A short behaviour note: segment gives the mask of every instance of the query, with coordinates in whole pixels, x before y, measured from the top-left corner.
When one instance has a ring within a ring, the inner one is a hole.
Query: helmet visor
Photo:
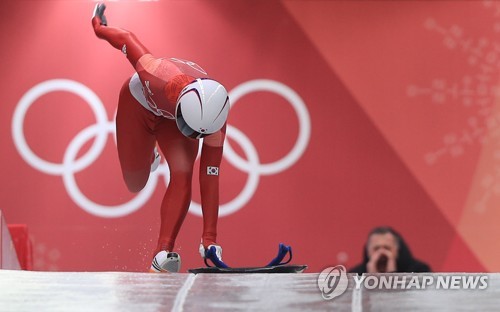
[[[184,136],[195,139],[199,139],[204,137],[209,134],[203,134],[198,132],[193,129],[188,125],[183,117],[181,104],[179,105],[177,109],[176,121],[178,129]]]

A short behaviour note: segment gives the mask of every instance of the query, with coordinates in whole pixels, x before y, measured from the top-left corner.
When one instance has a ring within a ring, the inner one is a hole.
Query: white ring
[[[17,149],[26,162],[35,168],[45,173],[53,175],[61,175],[63,171],[62,164],[53,163],[40,158],[33,152],[26,141],[24,134],[24,119],[27,111],[36,100],[41,96],[54,91],[65,91],[74,93],[83,98],[90,106],[93,111],[98,125],[103,126],[107,123],[106,112],[102,103],[92,90],[80,83],[71,80],[61,79],[55,79],[43,82],[30,89],[21,99],[18,104],[14,113],[12,127],[13,138]],[[94,143],[87,153],[75,162],[75,167],[74,171],[77,172],[81,170],[97,159],[97,158],[104,148],[107,138],[106,139],[107,132],[99,132]]]
[[[61,79],[54,79],[40,83],[29,90],[20,100],[14,113],[12,125],[12,132],[15,145],[20,154],[27,163],[36,169],[51,175],[61,175],[67,192],[76,204],[89,213],[101,217],[121,217],[139,209],[149,200],[158,182],[159,175],[164,175],[164,181],[168,188],[170,171],[167,163],[162,163],[155,172],[151,174],[148,182],[144,189],[132,199],[124,204],[113,206],[100,205],[87,198],[80,190],[76,181],[75,174],[91,165],[101,154],[106,144],[108,134],[113,134],[116,145],[115,120],[108,122],[106,111],[101,101],[95,93],[83,84],[71,80]],[[261,173],[265,175],[273,174],[285,170],[295,163],[302,155],[308,143],[310,135],[310,117],[304,102],[297,93],[285,85],[276,81],[260,79],[247,82],[240,85],[230,92],[233,107],[239,98],[251,92],[258,91],[267,91],[276,93],[282,96],[291,103],[298,117],[299,123],[299,134],[295,144],[291,151],[278,161],[266,164],[260,163],[258,154],[252,142],[240,130],[228,125],[227,130],[227,136],[237,142],[244,151],[246,159],[238,156],[227,141],[223,156],[234,166],[249,175],[243,190],[232,200],[225,204],[220,205],[219,216],[226,216],[239,210],[248,203],[257,189]],[[54,91],[65,91],[74,93],[84,99],[90,106],[96,118],[96,124],[89,126],[78,133],[69,144],[64,154],[63,162],[59,164],[47,161],[37,156],[31,149],[26,141],[23,128],[26,114],[31,105],[41,96]],[[86,154],[76,159],[81,147],[93,137],[97,138]],[[202,214],[200,205],[192,201],[189,212],[199,216]]]
[[[299,135],[293,148],[286,156],[279,160],[268,164],[260,164],[257,169],[259,173],[266,175],[274,174],[290,167],[299,159],[305,150],[309,141],[311,128],[310,121],[310,117],[308,111],[304,102],[298,94],[291,88],[279,82],[271,80],[259,79],[261,80],[254,80],[241,84],[231,91],[229,95],[232,107],[236,103],[238,99],[249,93],[257,91],[267,91],[276,93],[284,97],[293,107],[297,115],[299,122]],[[229,143],[226,143],[225,150],[230,161],[234,166],[243,171],[249,172],[251,166],[248,162],[240,157],[232,148]]]

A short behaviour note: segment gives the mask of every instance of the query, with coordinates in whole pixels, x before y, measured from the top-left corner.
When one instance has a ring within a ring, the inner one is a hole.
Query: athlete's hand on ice
[[[102,25],[107,26],[107,20],[104,14],[106,7],[104,3],[97,3],[95,7],[92,19],[92,23],[94,26],[95,29],[97,27],[95,26]]]

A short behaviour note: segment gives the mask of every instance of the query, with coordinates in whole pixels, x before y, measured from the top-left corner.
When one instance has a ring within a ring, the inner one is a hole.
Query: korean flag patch
[[[219,174],[219,167],[215,167],[209,166],[207,168],[207,175],[213,175],[218,176]]]

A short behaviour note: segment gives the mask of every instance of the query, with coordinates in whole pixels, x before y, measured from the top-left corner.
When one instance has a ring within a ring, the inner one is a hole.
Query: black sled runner
[[[279,248],[278,255],[265,266],[257,267],[231,267],[217,258],[215,246],[205,251],[205,263],[207,267],[190,269],[188,271],[195,274],[204,273],[302,273],[307,267],[307,265],[288,265],[292,258],[292,251],[291,247],[280,243]],[[284,262],[284,258],[288,255],[288,259]],[[208,262],[212,262],[213,266]]]

